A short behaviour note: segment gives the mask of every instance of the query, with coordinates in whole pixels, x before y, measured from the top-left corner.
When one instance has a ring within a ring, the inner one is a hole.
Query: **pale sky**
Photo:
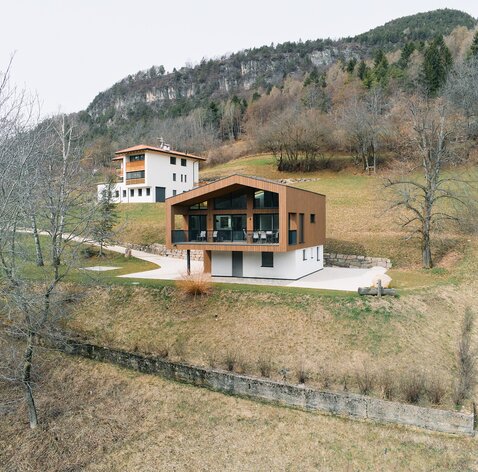
[[[478,18],[478,2],[474,0],[404,0],[388,2],[384,0],[235,0],[166,0],[0,0],[2,24],[0,30],[0,70],[3,70],[11,54],[15,52],[13,78],[19,84],[39,94],[43,104],[43,113],[79,111],[86,108],[96,94],[128,75],[155,65],[164,65],[167,70],[179,68],[187,63],[198,63],[202,57],[212,58],[243,49],[274,43],[331,37],[336,38],[359,34],[395,18],[419,12],[448,7],[465,11]]]

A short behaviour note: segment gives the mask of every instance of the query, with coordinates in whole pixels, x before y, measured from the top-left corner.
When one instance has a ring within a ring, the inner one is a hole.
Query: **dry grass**
[[[451,471],[475,470],[476,466],[477,439],[436,434],[397,426],[379,425],[304,412],[241,399],[171,382],[83,359],[55,355],[49,355],[49,367],[43,367],[43,380],[38,385],[38,404],[43,422],[42,427],[33,433],[27,427],[23,405],[16,405],[7,413],[0,415],[0,470],[8,472],[47,472],[74,471],[97,472],[140,472],[154,470],[208,471],[307,470],[334,471],[338,470]]]
[[[188,275],[183,275],[176,283],[177,287],[179,288],[180,292],[186,295],[195,297],[200,296],[205,296],[211,294],[212,290],[212,280],[210,274],[202,273],[192,273]]]
[[[289,369],[291,381],[297,381],[296,368],[306,359],[308,375],[317,385],[340,389],[345,387],[357,392],[359,388],[355,372],[365,364],[372,365],[377,375],[385,370],[395,377],[407,374],[415,364],[425,371],[438,373],[449,393],[454,380],[456,344],[460,333],[461,315],[467,306],[478,305],[478,292],[475,284],[468,286],[443,286],[423,292],[403,295],[399,298],[367,299],[355,297],[324,297],[310,294],[245,292],[224,289],[216,290],[210,297],[183,297],[174,286],[159,290],[134,287],[115,287],[110,290],[95,289],[77,306],[68,326],[82,333],[95,342],[125,349],[153,352],[170,348],[172,341],[182,337],[187,339],[187,348],[183,355],[188,362],[208,366],[213,358],[218,365],[225,367],[225,352],[239,358],[248,366],[248,373],[260,375],[262,370],[257,361],[267,354],[274,366],[270,375],[274,378],[280,378],[279,369]],[[384,388],[377,378],[374,394],[381,395]],[[448,395],[443,403],[450,405],[451,400]]]

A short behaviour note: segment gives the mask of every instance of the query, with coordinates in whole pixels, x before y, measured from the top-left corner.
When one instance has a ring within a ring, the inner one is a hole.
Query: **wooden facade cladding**
[[[142,161],[127,162],[126,164],[126,172],[143,171],[145,170],[145,161],[144,160]]]
[[[145,183],[145,179],[143,178],[139,178],[141,179],[128,179],[125,181],[126,185],[134,185],[143,184]]]
[[[278,214],[279,226],[279,242],[274,244],[250,244],[230,242],[188,242],[176,244],[182,249],[197,249],[224,251],[268,252],[285,252],[315,246],[323,245],[325,241],[326,219],[325,196],[317,193],[304,190],[271,181],[240,175],[233,175],[170,198],[166,200],[166,243],[168,247],[176,247],[172,242],[172,231],[177,229],[188,230],[188,215],[206,215],[206,225],[208,231],[214,231],[214,216],[224,214],[228,215],[241,214],[246,214],[246,232],[253,231],[253,214]],[[215,198],[239,191],[241,189],[247,196],[247,207],[243,209],[234,209],[220,210],[214,209],[212,203]],[[255,190],[262,190],[278,194],[279,200],[279,208],[253,208]],[[303,242],[297,237],[297,244],[289,244],[289,229],[299,232],[299,222],[303,213]],[[208,200],[208,208],[201,210],[190,210],[191,206]],[[182,228],[175,227],[179,218]]]

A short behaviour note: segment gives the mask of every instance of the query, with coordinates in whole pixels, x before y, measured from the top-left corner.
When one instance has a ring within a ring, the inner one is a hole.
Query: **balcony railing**
[[[232,230],[172,230],[172,244],[191,243],[246,244],[279,244],[279,233],[277,230],[269,231],[256,230],[258,231]]]

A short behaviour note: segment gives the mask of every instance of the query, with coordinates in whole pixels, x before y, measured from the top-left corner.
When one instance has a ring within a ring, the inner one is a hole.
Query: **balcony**
[[[279,230],[267,231],[260,231],[230,230],[226,230],[172,230],[171,239],[173,244],[220,244],[243,245],[274,245],[279,244]]]

